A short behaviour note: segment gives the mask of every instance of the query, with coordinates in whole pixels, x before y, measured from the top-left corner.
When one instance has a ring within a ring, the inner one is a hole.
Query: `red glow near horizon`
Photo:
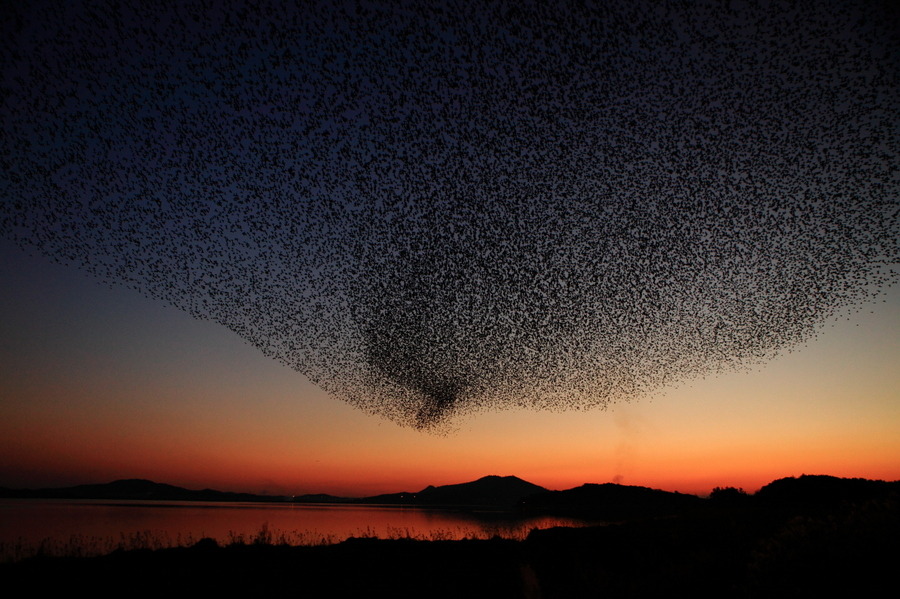
[[[752,492],[775,478],[813,474],[900,480],[900,334],[900,290],[886,302],[822,332],[817,342],[751,370],[712,377],[602,411],[548,413],[512,410],[482,414],[460,421],[456,430],[443,437],[402,428],[336,401],[300,375],[267,358],[220,327],[160,306],[124,290],[108,290],[56,266],[50,273],[63,279],[71,292],[65,307],[44,300],[54,285],[9,274],[0,299],[5,307],[6,344],[0,368],[0,487],[30,488],[106,482],[123,478],[144,478],[185,487],[277,494],[322,493],[362,496],[470,481],[489,474],[513,475],[554,490],[590,483],[616,482],[703,495],[716,486],[735,486]],[[16,267],[31,273],[31,263],[23,257]]]

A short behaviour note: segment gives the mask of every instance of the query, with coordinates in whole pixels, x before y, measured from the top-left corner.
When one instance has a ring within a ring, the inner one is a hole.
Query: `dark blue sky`
[[[104,7],[74,2],[61,7],[38,3],[17,7],[3,24],[2,203],[0,233],[17,243],[225,327],[351,404],[402,423],[427,428],[457,413],[522,404],[540,408],[592,407],[646,393],[695,376],[769,359],[812,336],[817,326],[896,281],[897,243],[897,14],[883,5],[693,4],[683,8],[621,1],[596,5],[325,3],[290,8],[232,3],[164,9],[127,3]]]

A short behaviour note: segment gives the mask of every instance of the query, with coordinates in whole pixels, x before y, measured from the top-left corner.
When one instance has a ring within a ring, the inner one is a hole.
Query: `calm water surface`
[[[183,502],[104,500],[46,500],[2,499],[0,503],[0,559],[9,560],[34,555],[42,546],[45,553],[86,555],[110,552],[118,548],[161,547],[191,544],[204,537],[211,537],[223,544],[241,540],[249,544],[261,536],[263,541],[296,544],[336,543],[353,536],[388,538],[409,537],[432,540],[500,537],[523,539],[531,529],[558,526],[584,526],[586,522],[573,519],[546,517],[519,519],[498,513],[458,511],[421,508],[353,505],[219,502]]]

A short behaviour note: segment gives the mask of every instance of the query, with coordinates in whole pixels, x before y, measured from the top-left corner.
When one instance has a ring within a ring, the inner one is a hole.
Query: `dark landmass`
[[[284,501],[289,498],[281,496],[272,496],[227,492],[208,489],[200,490],[191,490],[175,486],[142,479],[125,479],[103,484],[91,484],[60,488],[15,490],[0,487],[0,497],[7,498],[91,499],[126,500],[193,501],[258,501],[265,502]]]
[[[804,475],[799,478],[790,477],[776,480],[762,487],[754,496],[760,503],[772,505],[789,505],[806,506],[831,504],[840,501],[853,501],[882,496],[900,490],[900,481],[889,482],[859,478],[847,479],[824,475]]]
[[[500,477],[496,476],[488,476],[475,481],[468,483],[435,487],[429,486],[418,494],[416,498],[418,502],[429,505],[454,504],[468,503],[476,505],[510,506],[515,505],[525,497],[539,493],[547,492],[547,489],[513,476]]]
[[[418,492],[402,492],[357,498],[320,494],[289,496],[226,492],[208,489],[193,490],[141,479],[120,480],[105,484],[94,484],[52,489],[16,490],[0,487],[0,498],[37,498],[135,500],[271,502],[366,504],[442,507],[484,507],[508,510],[524,515],[555,515],[611,522],[683,514],[712,506],[753,504],[760,506],[810,506],[831,504],[837,501],[857,501],[898,491],[899,481],[889,482],[857,478],[848,479],[822,475],[806,475],[775,480],[751,495],[735,488],[715,488],[708,499],[694,495],[619,484],[587,484],[563,491],[551,491],[517,477],[489,475],[467,483],[428,487]]]
[[[545,488],[512,476],[489,475],[474,481],[457,484],[437,486],[430,485],[418,492],[405,491],[358,498],[335,497],[328,495],[308,495],[296,496],[292,500],[299,503],[341,503],[409,506],[490,508],[505,510],[515,510],[519,502],[530,495],[547,492]]]
[[[284,497],[284,501],[289,501],[297,503],[351,503],[355,501],[353,498],[349,498],[319,493],[321,494],[307,494],[289,497]]]
[[[520,500],[518,507],[521,512],[527,514],[542,514],[577,517],[613,521],[644,517],[655,517],[678,514],[698,508],[705,504],[704,500],[694,495],[669,492],[637,486],[630,486],[608,483],[606,484],[586,484],[576,488],[562,491],[549,491],[532,495]]]
[[[544,488],[514,476],[502,476],[490,475],[467,483],[438,486],[429,486],[416,493],[405,492],[373,496],[349,501],[364,503],[414,505],[437,507],[448,506],[471,506],[475,507],[514,508],[523,498],[548,491]]]
[[[225,492],[208,489],[197,491],[141,479],[120,480],[105,484],[82,485],[64,488],[28,490],[14,490],[0,487],[0,497],[13,498],[111,499],[118,500],[217,501],[323,503],[343,503],[424,506],[463,506],[504,508],[511,509],[524,497],[537,493],[546,492],[544,488],[513,476],[500,476],[490,475],[472,482],[434,487],[430,485],[418,493],[404,492],[357,498],[342,497],[326,494],[310,494],[295,496],[275,496]]]
[[[10,588],[28,588],[31,593],[89,591],[95,596],[117,595],[137,584],[148,594],[287,594],[303,596],[357,597],[363,594],[397,597],[521,597],[525,598],[620,597],[773,597],[824,596],[893,596],[897,557],[900,553],[900,483],[818,476],[778,479],[752,496],[734,488],[716,489],[708,499],[681,497],[687,509],[676,514],[656,515],[667,510],[672,498],[649,489],[594,484],[546,496],[542,508],[558,509],[571,497],[578,512],[594,498],[611,497],[612,505],[601,509],[623,514],[622,499],[632,497],[649,512],[605,526],[535,530],[523,542],[502,539],[450,541],[352,539],[332,546],[294,547],[263,543],[220,545],[208,538],[189,548],[123,551],[92,558],[38,557],[0,566],[0,576]]]

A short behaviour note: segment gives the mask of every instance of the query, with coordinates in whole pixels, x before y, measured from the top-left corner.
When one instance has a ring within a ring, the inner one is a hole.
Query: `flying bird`
[[[600,407],[690,378],[761,362],[812,338],[822,324],[898,281],[898,14],[877,3],[729,4],[455,2],[185,3],[168,8],[139,2],[10,5],[1,26],[0,234],[21,245],[226,327],[344,401],[404,425],[436,431],[461,414],[517,407],[549,410]]]

